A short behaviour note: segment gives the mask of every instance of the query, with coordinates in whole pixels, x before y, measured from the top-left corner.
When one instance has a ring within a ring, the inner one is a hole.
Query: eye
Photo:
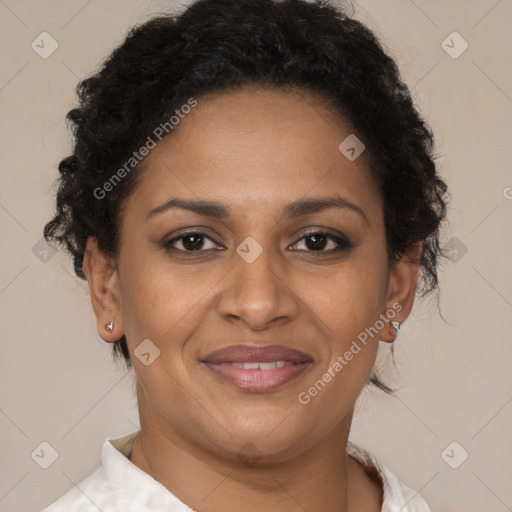
[[[163,246],[167,249],[173,249],[184,252],[199,252],[203,249],[207,250],[210,249],[216,249],[217,245],[213,239],[201,232],[193,231],[184,233],[179,236],[165,242]],[[205,247],[206,240],[208,241],[213,245],[210,247]],[[181,244],[182,249],[174,246]]]
[[[321,231],[310,231],[291,247],[299,245],[305,241],[304,243],[308,252],[326,252],[328,253],[348,249],[353,247],[351,243],[347,239],[338,237],[329,233]],[[329,244],[330,241],[331,249],[324,250]]]
[[[305,250],[296,247],[304,242],[307,252],[317,252],[330,253],[338,251],[350,249],[354,246],[346,239],[323,231],[310,231],[293,245],[294,250]],[[203,232],[195,231],[191,231],[182,234],[167,241],[163,244],[166,249],[189,253],[194,252],[203,252],[207,250],[218,249],[218,244],[210,237]],[[207,246],[210,242],[210,247]]]

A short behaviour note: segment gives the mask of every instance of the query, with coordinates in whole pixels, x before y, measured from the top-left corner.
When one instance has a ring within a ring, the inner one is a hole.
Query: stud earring
[[[107,331],[111,333],[113,332],[114,324],[114,322],[110,322],[105,325],[106,332]]]
[[[395,328],[396,332],[395,337],[391,343],[394,344],[394,343],[398,337],[399,336],[401,323],[397,321],[390,321],[391,325]]]

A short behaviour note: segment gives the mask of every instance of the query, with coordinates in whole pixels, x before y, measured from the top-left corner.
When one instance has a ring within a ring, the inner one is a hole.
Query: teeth
[[[280,363],[278,361],[274,362],[259,363],[260,370],[271,370],[279,367],[278,363]]]
[[[250,362],[240,363],[236,362],[230,364],[238,368],[242,368],[247,370],[250,369],[271,370],[285,366],[285,361],[281,361],[267,362]]]

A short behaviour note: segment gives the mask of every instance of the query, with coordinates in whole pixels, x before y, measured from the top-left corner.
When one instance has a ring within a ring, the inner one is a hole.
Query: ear
[[[397,331],[391,324],[391,320],[396,320],[402,324],[408,317],[413,307],[417,283],[419,275],[419,264],[422,252],[422,243],[420,242],[410,247],[404,254],[400,260],[392,265],[389,274],[386,301],[386,311],[396,311],[396,315],[387,322],[385,327],[380,331],[380,340],[385,342],[392,343],[396,339]]]
[[[99,248],[96,237],[89,236],[87,241],[83,264],[83,269],[88,281],[92,305],[97,321],[97,330],[100,337],[107,342],[115,342],[122,336],[124,332],[122,324],[122,312],[118,281],[118,275],[114,258],[106,256]],[[107,331],[105,325],[111,322],[114,324],[112,332]]]

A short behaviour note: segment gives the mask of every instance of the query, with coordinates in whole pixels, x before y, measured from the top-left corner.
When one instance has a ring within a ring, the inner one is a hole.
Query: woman
[[[392,393],[373,371],[379,342],[392,343],[411,311],[416,292],[423,295],[436,289],[440,226],[444,218],[446,185],[436,172],[432,155],[433,135],[415,108],[395,64],[366,26],[324,2],[256,0],[197,0],[178,17],[159,16],[132,30],[97,74],[78,84],[80,104],[67,115],[74,124],[74,152],[61,162],[56,215],[45,227],[45,238],[64,244],[73,256],[76,275],[88,281],[99,334],[135,370],[141,430],[104,442],[101,468],[50,506],[44,512],[77,510],[256,511],[429,511],[425,499],[404,484],[370,453],[348,441],[355,401],[367,383]]]

